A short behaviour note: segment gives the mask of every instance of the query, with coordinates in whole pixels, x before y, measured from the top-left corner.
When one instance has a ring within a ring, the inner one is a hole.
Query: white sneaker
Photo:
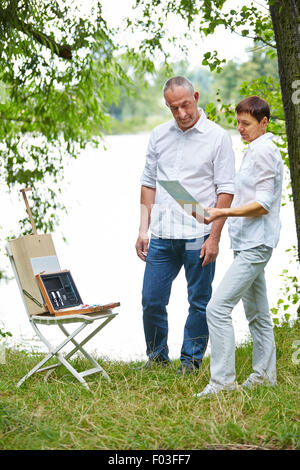
[[[233,390],[237,387],[236,386],[234,383],[226,385],[227,386],[217,385],[213,385],[209,383],[206,386],[203,390],[203,391],[199,393],[194,395],[196,397],[202,397],[209,394],[215,394],[219,392],[220,391],[228,391]]]
[[[242,387],[251,388],[252,388],[258,385],[273,386],[277,385],[275,384],[277,383],[271,383],[269,379],[261,377],[262,378],[256,377],[251,374],[242,384]]]

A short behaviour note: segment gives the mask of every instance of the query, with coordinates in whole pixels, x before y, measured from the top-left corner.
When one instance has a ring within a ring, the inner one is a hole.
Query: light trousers
[[[207,305],[207,320],[211,345],[210,368],[211,377],[210,384],[218,386],[225,386],[235,382],[235,339],[231,316],[234,306],[242,299],[246,317],[249,323],[249,328],[253,341],[253,349],[252,362],[253,372],[250,377],[258,382],[265,382],[272,385],[276,385],[276,350],[273,331],[273,326],[270,315],[265,282],[264,269],[272,254],[272,248],[262,245],[253,248],[234,252],[234,261]]]

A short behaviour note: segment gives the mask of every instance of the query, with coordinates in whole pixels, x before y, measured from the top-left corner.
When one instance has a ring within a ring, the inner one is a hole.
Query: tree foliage
[[[59,205],[56,195],[59,181],[63,179],[64,156],[76,157],[78,151],[91,142],[98,144],[98,138],[109,126],[108,106],[117,99],[120,87],[128,84],[128,76],[115,58],[114,30],[109,29],[101,14],[101,4],[96,5],[85,18],[70,2],[61,2],[54,0],[7,0],[0,3],[0,82],[1,92],[0,115],[0,172],[9,189],[16,187],[32,187],[39,190],[33,193],[34,201],[34,215],[37,227],[43,231],[52,230],[57,218]],[[24,233],[28,228],[27,218],[20,223]]]
[[[220,113],[220,107],[223,103],[224,108],[236,103],[249,94],[249,86],[257,94],[261,94],[272,103],[272,128],[276,133],[282,135],[284,123],[280,89],[278,93],[278,70],[276,60],[267,54],[268,48],[257,47],[248,49],[248,60],[241,63],[238,59],[229,60],[223,67],[222,73],[211,72],[203,65],[192,67],[187,59],[169,64],[174,75],[183,75],[190,79],[199,94],[199,106],[210,113],[214,109],[214,120],[218,117],[222,125],[234,127],[233,119],[227,122],[225,113]],[[156,68],[155,73],[148,77],[133,74],[132,79],[132,92],[128,95],[127,90],[122,90],[118,104],[113,104],[108,111],[115,118],[112,127],[113,132],[126,132],[133,133],[142,130],[151,130],[155,125],[170,119],[169,110],[164,105],[162,94],[162,84],[170,77],[170,71],[163,65]],[[277,125],[274,129],[275,121]]]

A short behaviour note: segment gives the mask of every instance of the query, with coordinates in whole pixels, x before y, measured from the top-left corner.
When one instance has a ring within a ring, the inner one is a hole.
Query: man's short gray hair
[[[180,86],[186,88],[188,92],[192,95],[194,95],[194,88],[191,82],[186,78],[182,76],[176,76],[167,80],[163,88],[163,95],[165,95],[165,94],[168,89],[172,89],[172,90],[176,87]]]

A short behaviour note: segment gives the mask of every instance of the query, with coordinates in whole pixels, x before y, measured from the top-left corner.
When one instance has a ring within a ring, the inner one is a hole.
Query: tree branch
[[[31,26],[18,20],[19,25],[18,29],[29,36],[31,36],[38,42],[48,48],[61,58],[68,60],[72,60],[72,51],[70,45],[62,45],[58,44],[54,39],[39,31],[34,30]]]
[[[68,60],[72,60],[72,50],[70,45],[61,45],[56,42],[54,38],[51,37],[40,31],[35,30],[32,26],[24,22],[19,18],[17,16],[16,6],[13,1],[9,6],[5,9],[0,8],[0,20],[5,26],[9,25],[31,37],[36,41],[42,45],[50,49],[58,56],[64,59]]]
[[[251,39],[255,41],[260,41],[264,43],[266,45],[276,50],[277,50],[277,48],[274,44],[270,43],[261,37],[259,36],[254,37],[246,35],[246,36],[236,31],[232,28],[230,28],[232,33],[233,32],[241,37],[245,37],[249,39]]]
[[[227,21],[226,17],[217,11],[215,9],[216,17],[220,18],[224,25],[224,26],[229,28],[231,32],[232,32],[240,36],[241,37],[245,37],[249,39],[251,39],[255,41],[260,41],[264,43],[266,45],[276,50],[277,50],[277,46],[267,41],[263,38],[261,36],[257,36],[253,37],[248,35],[244,35],[235,30],[231,23]]]

